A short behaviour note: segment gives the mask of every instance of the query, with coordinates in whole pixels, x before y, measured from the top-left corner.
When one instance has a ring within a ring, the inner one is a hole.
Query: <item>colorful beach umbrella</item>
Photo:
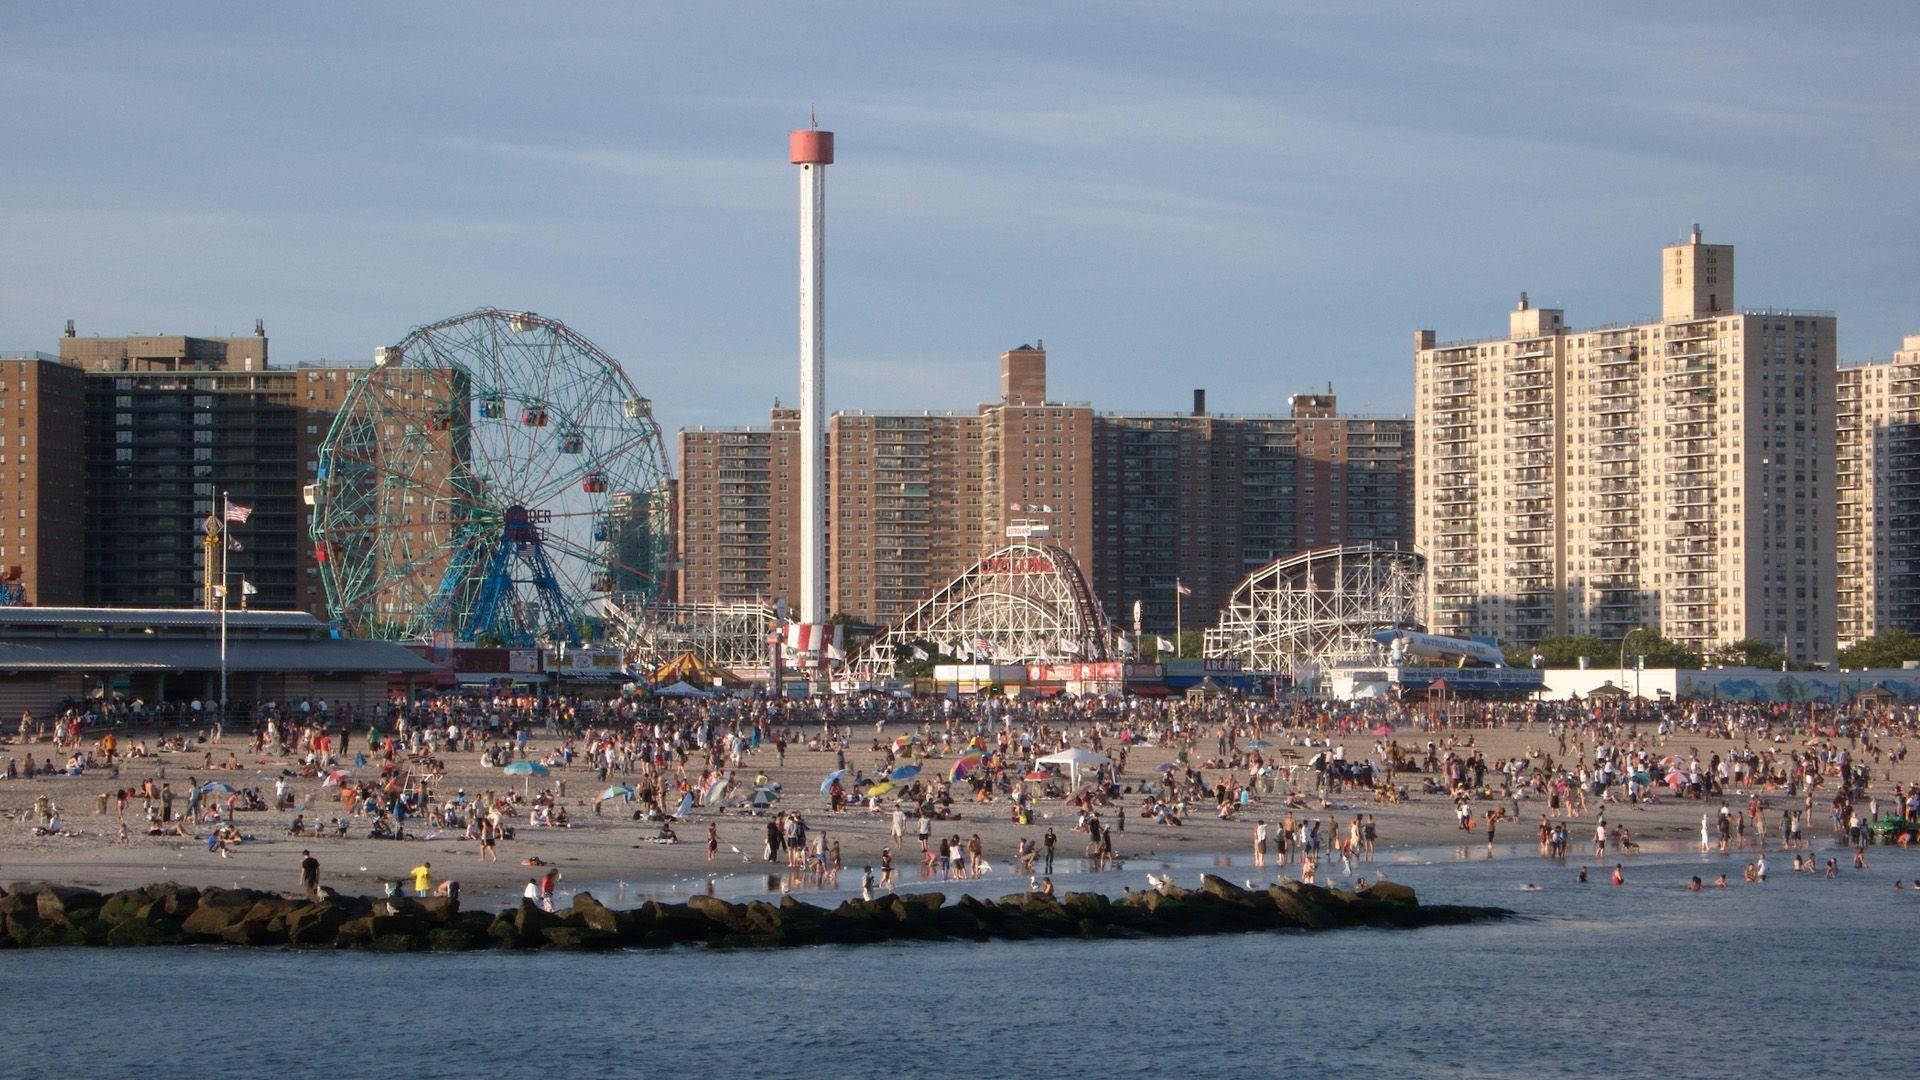
[[[1272,743],[1267,740],[1258,738],[1243,744],[1243,749],[1257,750],[1271,747]]]
[[[222,781],[211,781],[201,786],[200,791],[204,794],[211,794],[215,793],[228,794],[236,791],[232,786]]]
[[[985,759],[978,753],[967,753],[956,759],[950,768],[948,776],[949,781],[957,781],[962,780],[979,768]]]
[[[327,775],[322,784],[323,787],[340,787],[351,775],[345,770],[334,770]]]
[[[922,766],[917,764],[901,765],[893,769],[889,778],[896,781],[908,780],[922,772]]]
[[[1024,774],[1024,778],[1031,781],[1044,781],[1054,778],[1054,774],[1041,770],[1033,770]]]
[[[723,798],[729,785],[728,779],[721,777],[710,782],[703,791],[703,802],[707,805],[715,805]]]
[[[1168,773],[1177,771],[1178,766],[1173,763],[1164,763],[1156,767],[1155,772]]]
[[[846,772],[843,768],[826,774],[821,782],[819,790],[822,795],[828,794],[835,781],[843,780],[846,776]]]
[[[883,781],[868,788],[866,793],[868,797],[879,797],[885,795],[893,790],[894,786],[893,781]]]
[[[520,760],[512,763],[504,767],[502,771],[508,775],[521,775],[525,776],[540,775],[547,775],[550,771],[545,765],[529,760]]]
[[[603,800],[632,797],[635,793],[635,789],[625,785],[615,785],[604,790],[599,797]]]

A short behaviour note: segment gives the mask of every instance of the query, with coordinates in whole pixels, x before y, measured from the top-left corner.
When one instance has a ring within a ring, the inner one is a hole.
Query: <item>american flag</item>
[[[1176,584],[1176,591],[1178,595],[1185,596],[1190,596],[1194,594],[1192,589],[1177,581]]]
[[[252,512],[251,508],[228,502],[225,507],[224,516],[226,521],[236,523],[246,523]]]

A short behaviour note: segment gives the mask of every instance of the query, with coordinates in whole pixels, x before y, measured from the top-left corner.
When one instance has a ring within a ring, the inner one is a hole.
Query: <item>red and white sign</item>
[[[841,647],[843,626],[830,624],[808,624],[794,623],[786,626],[785,645],[792,651],[803,654],[817,654],[829,647],[836,650]]]

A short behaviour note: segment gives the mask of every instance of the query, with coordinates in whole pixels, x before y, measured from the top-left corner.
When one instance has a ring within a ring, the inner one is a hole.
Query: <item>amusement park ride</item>
[[[397,345],[377,350],[374,364],[355,381],[320,451],[315,482],[307,488],[311,537],[335,626],[344,632],[400,640],[447,640],[505,645],[578,645],[603,633],[605,598],[618,594],[643,607],[658,596],[666,574],[669,512],[665,451],[649,400],[639,394],[617,362],[562,323],[533,313],[485,309],[417,328]]]

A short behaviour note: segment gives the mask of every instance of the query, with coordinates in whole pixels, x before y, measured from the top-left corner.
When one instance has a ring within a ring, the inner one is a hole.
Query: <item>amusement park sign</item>
[[[1014,575],[1043,574],[1055,573],[1055,564],[1049,557],[1034,555],[1022,555],[1020,556],[993,556],[982,561],[980,568],[983,573]]]

